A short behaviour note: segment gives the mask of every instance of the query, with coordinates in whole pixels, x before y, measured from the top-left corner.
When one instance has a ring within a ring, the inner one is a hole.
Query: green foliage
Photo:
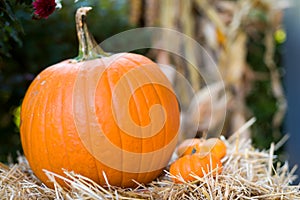
[[[250,93],[247,97],[246,102],[252,116],[255,116],[257,119],[256,123],[252,126],[251,130],[253,142],[255,146],[261,149],[269,148],[269,145],[273,142],[279,141],[282,137],[281,131],[282,127],[274,127],[273,123],[273,119],[278,109],[277,100],[274,96],[272,89],[271,76],[270,70],[265,62],[266,47],[264,43],[265,40],[267,27],[271,28],[273,22],[268,14],[268,9],[261,4],[261,6],[251,10],[248,17],[249,18],[248,27],[254,26],[256,28],[248,29],[248,35],[249,37],[247,45],[247,62],[250,66],[252,70],[256,73],[254,77],[256,78],[253,83],[254,84]],[[280,31],[274,33],[274,46],[276,41],[278,46],[275,46],[276,53],[275,51],[274,61],[278,67],[281,65],[281,50],[280,45],[285,39],[285,33],[281,28]]]
[[[256,123],[252,127],[252,134],[253,142],[255,146],[261,149],[268,148],[271,143],[278,141],[283,137],[279,134],[281,130],[274,130],[274,127],[272,123],[275,114],[277,110],[277,101],[274,96],[272,90],[270,74],[268,68],[263,61],[264,61],[265,49],[265,45],[260,42],[264,40],[265,35],[261,34],[255,36],[259,37],[257,38],[250,37],[248,43],[248,50],[247,61],[251,66],[255,73],[261,74],[263,78],[260,80],[255,80],[253,88],[251,92],[247,98],[247,104],[250,109],[252,113],[257,119]],[[280,46],[276,46],[275,58],[276,58],[275,62],[279,65],[281,64],[281,59]]]
[[[13,110],[13,118],[14,116],[13,120],[17,128],[21,127],[20,126],[20,116],[21,106],[18,107]]]
[[[18,19],[16,17],[10,2],[6,0],[1,0],[0,3],[0,27],[2,27],[0,30],[0,38],[2,38],[0,41],[0,57],[6,56],[10,56],[10,52],[12,48],[12,44],[21,46],[22,42],[20,38],[20,32],[22,32],[22,28],[20,24]]]

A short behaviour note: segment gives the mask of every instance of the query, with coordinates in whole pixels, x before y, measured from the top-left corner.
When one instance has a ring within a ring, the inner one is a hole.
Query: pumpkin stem
[[[86,19],[87,13],[93,8],[89,7],[82,7],[77,10],[75,18],[76,22],[77,36],[78,36],[79,44],[79,55],[74,59],[78,62],[86,60],[89,60],[102,57],[109,56],[110,54],[103,51],[89,31],[87,25]]]
[[[208,134],[208,130],[204,130],[202,134],[202,139],[205,140],[207,139]]]
[[[191,154],[192,155],[196,153],[198,151],[194,148],[193,147]]]

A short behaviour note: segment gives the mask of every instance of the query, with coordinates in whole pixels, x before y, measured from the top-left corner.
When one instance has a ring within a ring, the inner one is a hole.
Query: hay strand
[[[294,173],[298,166],[294,166],[289,172],[289,167],[288,162],[281,164],[276,161],[275,149],[282,145],[283,141],[286,141],[286,137],[277,144],[271,144],[270,150],[265,150],[259,151],[252,146],[250,140],[238,137],[242,132],[254,123],[255,119],[253,118],[237,131],[232,137],[227,140],[223,139],[228,149],[228,153],[223,159],[223,172],[213,177],[213,172],[205,174],[203,178],[195,176],[196,180],[192,182],[186,182],[182,184],[176,184],[171,181],[172,176],[166,169],[162,176],[147,185],[137,183],[137,187],[133,189],[116,187],[109,184],[109,177],[106,177],[107,182],[106,187],[102,187],[93,181],[76,173],[64,170],[65,178],[50,171],[45,171],[50,180],[54,183],[54,189],[48,188],[37,179],[33,174],[25,158],[20,155],[18,164],[8,166],[4,164],[0,163],[0,196],[4,199],[125,199],[188,199],[268,199],[300,199],[300,185],[291,185],[296,177]],[[70,189],[63,188],[57,180],[62,179],[66,184],[70,186]]]

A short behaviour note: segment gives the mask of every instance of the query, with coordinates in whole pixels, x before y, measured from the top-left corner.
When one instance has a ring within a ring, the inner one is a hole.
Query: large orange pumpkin
[[[48,186],[52,186],[43,170],[48,170],[63,175],[62,169],[70,170],[92,179],[102,185],[106,184],[103,172],[107,176],[109,184],[118,186],[131,187],[136,184],[131,180],[143,183],[147,183],[156,178],[167,164],[175,148],[179,126],[179,112],[177,100],[170,83],[156,64],[146,57],[130,53],[122,53],[111,55],[106,54],[98,47],[94,47],[93,39],[86,27],[85,18],[88,8],[80,8],[76,15],[78,33],[80,45],[80,53],[78,59],[70,59],[48,67],[37,76],[30,86],[23,101],[21,111],[21,139],[24,153],[34,173]]]

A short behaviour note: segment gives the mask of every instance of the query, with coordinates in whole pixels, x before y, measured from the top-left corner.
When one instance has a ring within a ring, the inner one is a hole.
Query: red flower
[[[53,13],[55,9],[56,5],[55,0],[35,0],[32,4],[35,10],[34,14],[37,19],[43,18],[47,19],[49,15]]]

